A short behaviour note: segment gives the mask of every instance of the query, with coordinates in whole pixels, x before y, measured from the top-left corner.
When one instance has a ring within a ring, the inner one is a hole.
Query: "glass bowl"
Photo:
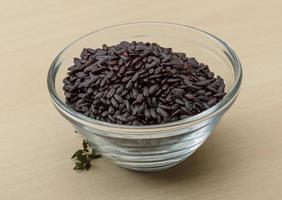
[[[183,161],[189,156],[207,139],[225,112],[228,110],[235,100],[238,94],[242,78],[242,71],[240,61],[231,48],[224,42],[218,38],[204,31],[188,26],[170,23],[150,22],[135,23],[123,24],[109,27],[95,31],[74,41],[60,52],[51,65],[48,75],[48,89],[55,107],[63,117],[67,119],[82,136],[89,141],[90,145],[95,149],[101,152],[103,156],[108,158],[118,165],[130,169],[140,171],[155,171],[167,169]],[[155,42],[165,47],[170,47],[176,52],[184,52],[189,57],[195,57],[198,61],[209,65],[210,69],[216,74],[224,78],[226,86],[227,94],[221,101],[207,110],[191,117],[174,122],[157,125],[132,126],[113,124],[92,119],[77,112],[64,104],[63,84],[62,82],[67,73],[67,68],[73,64],[73,58],[79,56],[83,48],[99,48],[103,44],[112,45],[117,44],[122,40],[129,41]]]

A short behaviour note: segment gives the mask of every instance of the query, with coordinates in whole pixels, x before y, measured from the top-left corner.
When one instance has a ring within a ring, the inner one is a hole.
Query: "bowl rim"
[[[106,127],[128,129],[155,129],[168,127],[182,125],[188,123],[192,123],[199,120],[206,118],[215,114],[226,107],[230,103],[237,97],[241,85],[242,79],[242,66],[240,61],[233,49],[222,40],[216,36],[212,34],[198,28],[182,24],[170,22],[154,21],[142,21],[138,22],[123,23],[105,27],[94,31],[87,34],[75,40],[66,46],[55,58],[51,64],[48,72],[47,81],[48,90],[54,104],[61,110],[69,114],[73,117],[78,121]],[[141,25],[143,24],[166,25],[189,29],[195,31],[220,44],[231,56],[233,61],[232,66],[237,69],[237,75],[234,80],[230,90],[218,103],[206,110],[190,117],[183,119],[175,121],[162,124],[146,125],[138,125],[140,126],[128,125],[116,124],[102,121],[91,118],[84,115],[78,112],[71,108],[61,101],[57,94],[56,90],[55,83],[57,72],[60,66],[58,62],[62,56],[68,49],[81,40],[91,35],[110,29],[115,28],[119,28],[124,26],[137,25]]]

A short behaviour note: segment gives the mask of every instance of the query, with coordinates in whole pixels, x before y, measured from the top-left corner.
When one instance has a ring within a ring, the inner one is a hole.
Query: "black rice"
[[[111,46],[105,45],[98,49],[84,48],[81,53],[80,58],[74,58],[74,65],[69,67],[67,76],[63,81],[64,85],[63,88],[67,105],[77,111],[95,119],[112,123],[134,125],[145,125],[165,123],[182,119],[195,115],[209,108],[219,102],[225,95],[225,87],[224,80],[219,76],[215,77],[207,65],[200,63],[194,58],[189,58],[183,53],[174,53],[171,48],[164,48],[155,43],[131,42],[131,43],[124,41],[116,45]]]

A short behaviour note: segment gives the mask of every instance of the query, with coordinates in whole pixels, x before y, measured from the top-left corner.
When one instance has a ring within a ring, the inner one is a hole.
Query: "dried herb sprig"
[[[88,144],[86,140],[83,140],[82,147],[83,145],[83,149],[79,149],[79,150],[75,152],[71,158],[71,159],[75,160],[75,165],[73,169],[76,170],[89,170],[91,166],[91,161],[93,160],[101,157],[101,154],[100,154],[94,149],[91,150],[91,154],[89,151],[88,147],[91,148],[89,144]]]

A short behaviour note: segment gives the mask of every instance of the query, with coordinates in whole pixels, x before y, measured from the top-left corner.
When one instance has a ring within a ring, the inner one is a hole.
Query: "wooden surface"
[[[81,1],[69,0],[22,0],[6,1],[0,0],[0,92],[0,199],[54,200],[58,199],[141,200],[145,199],[160,200],[181,199],[206,200],[231,199],[249,200],[282,199],[282,68],[281,64],[282,46],[282,19],[281,15],[282,1],[276,0],[260,1],[256,0],[216,1],[201,0],[181,1],[138,1],[112,0],[102,1],[85,0]],[[72,127],[56,112],[51,103],[46,85],[47,70],[54,56],[69,43],[80,36],[99,28],[120,23],[145,20],[167,21],[180,23],[198,27],[214,34],[223,39],[235,49],[243,64],[244,76],[241,92],[237,102],[225,116],[213,134],[199,150],[183,163],[171,170],[151,174],[137,173],[120,168],[103,158],[94,162],[94,166],[90,171],[78,173],[72,170],[73,164],[70,159],[71,154],[80,147],[81,139],[73,133]]]

